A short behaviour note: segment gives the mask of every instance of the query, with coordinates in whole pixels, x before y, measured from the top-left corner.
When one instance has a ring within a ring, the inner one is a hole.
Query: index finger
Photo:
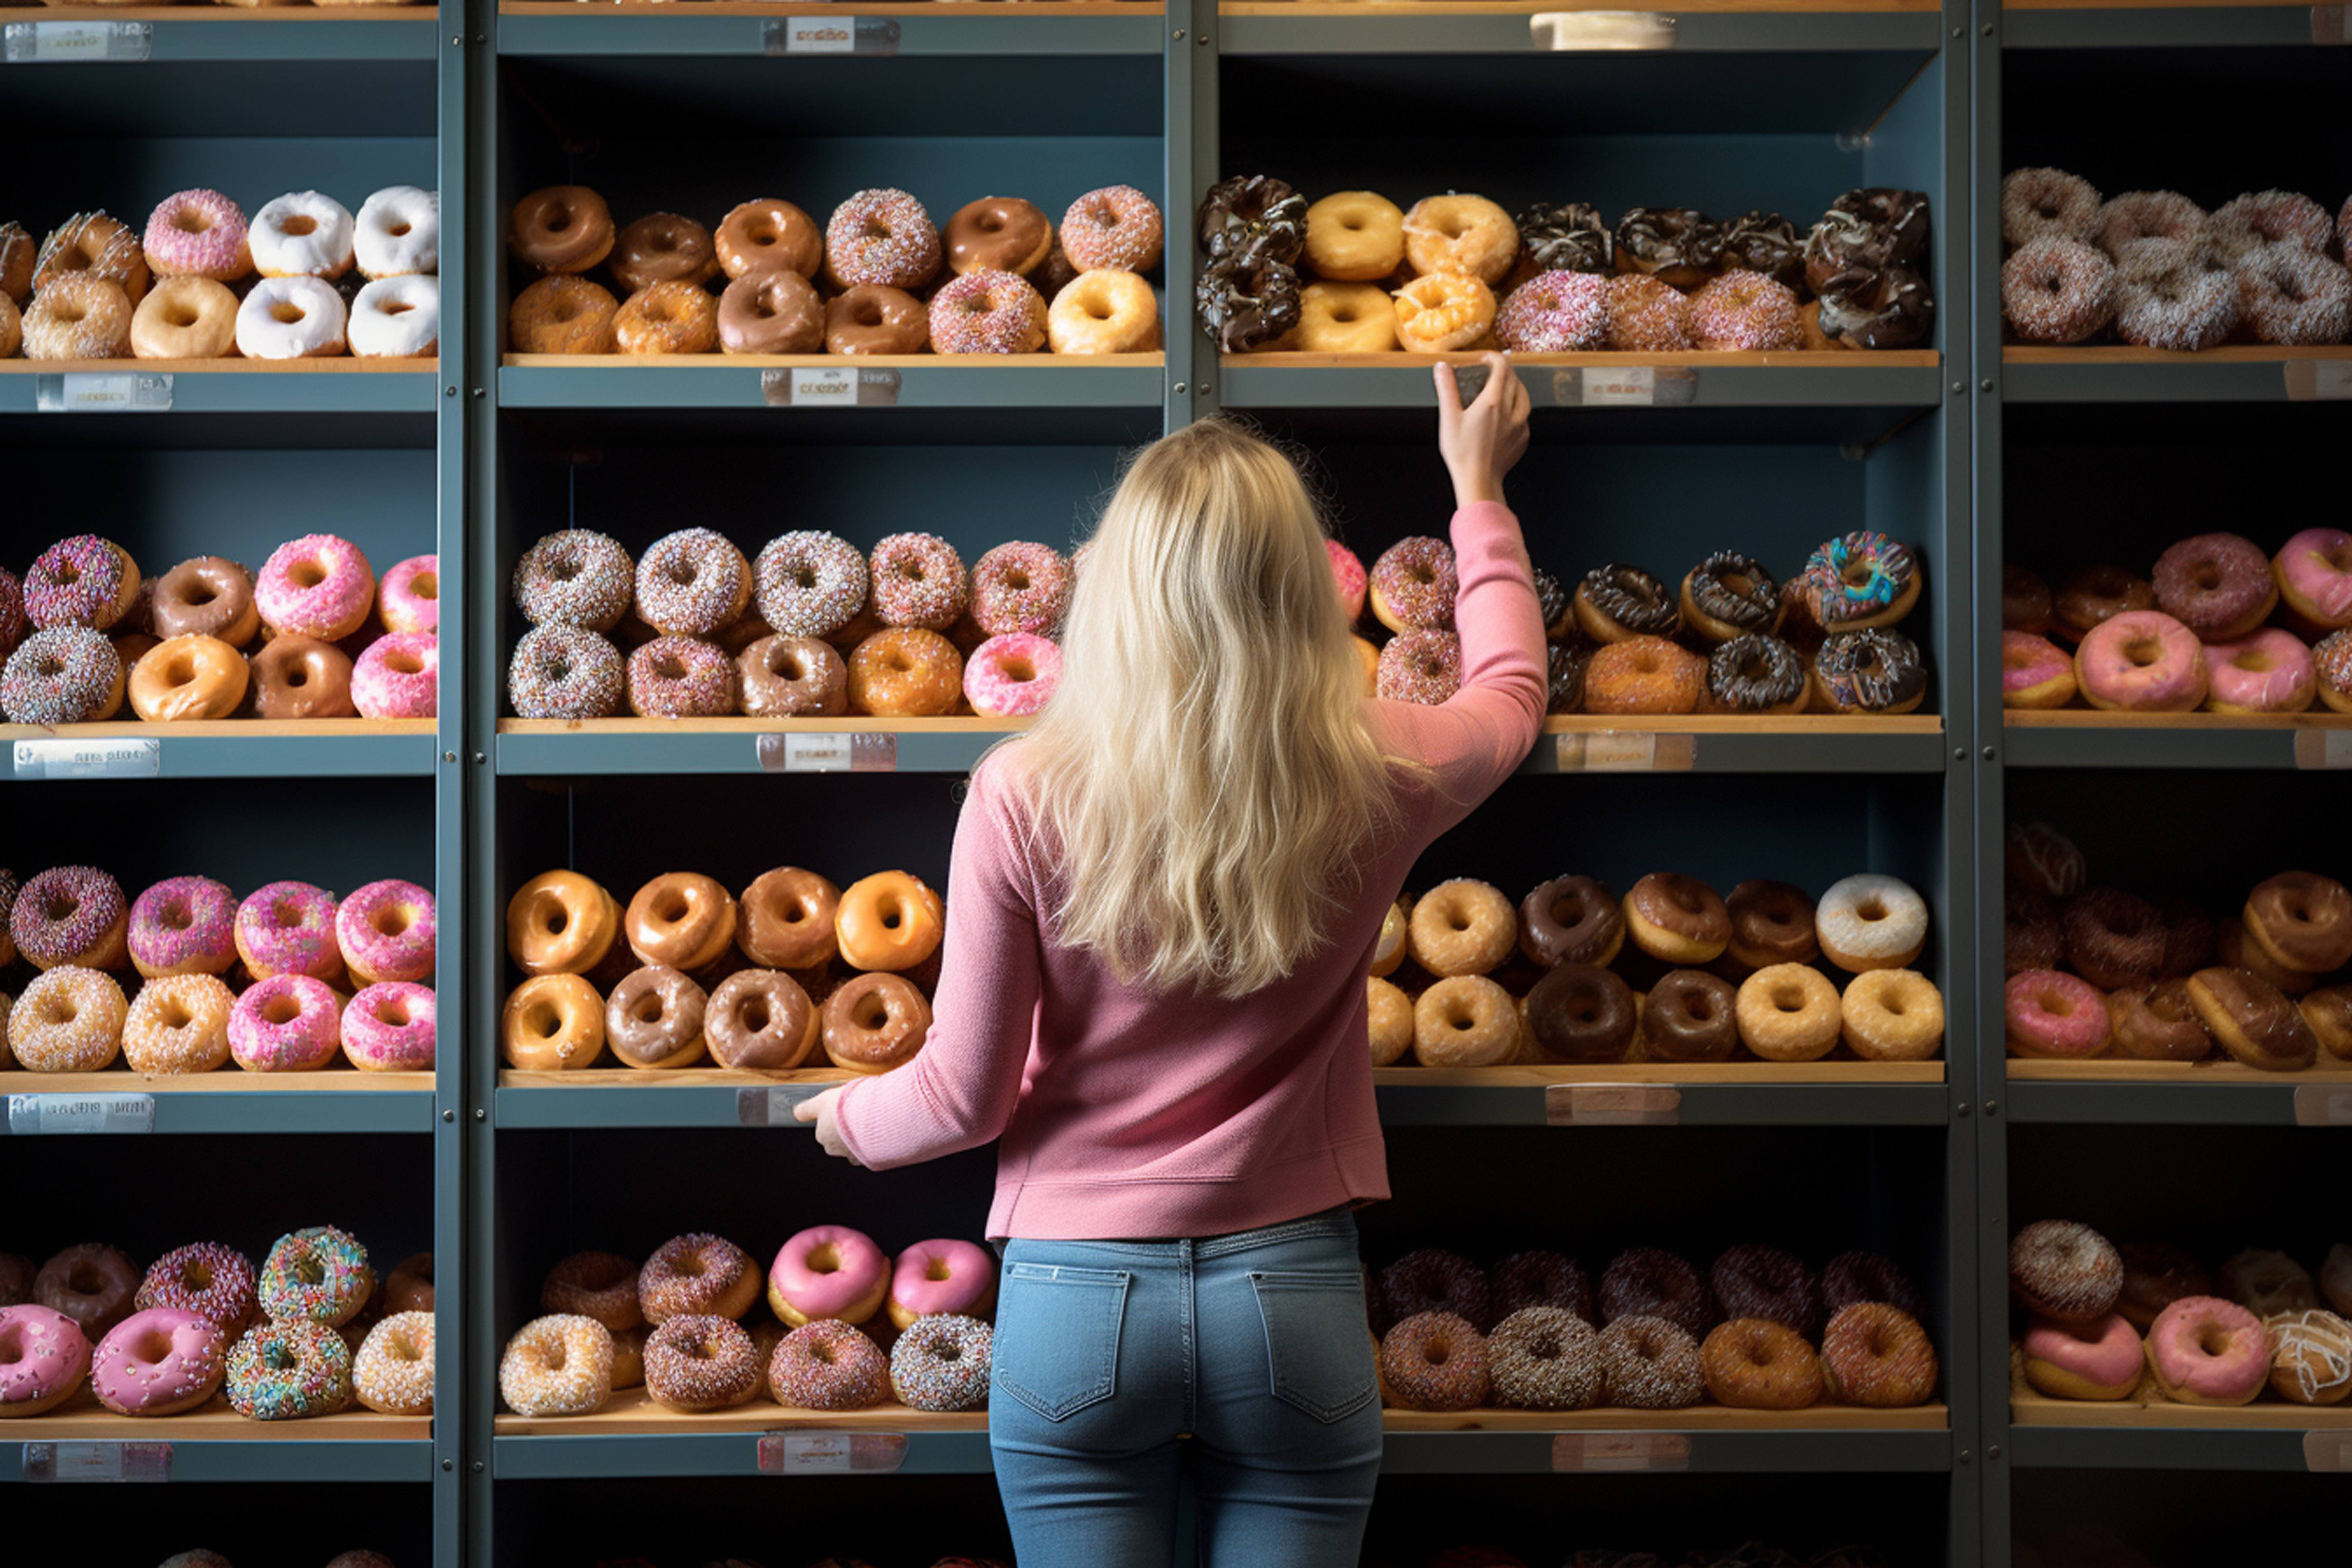
[[[1441,361],[1433,366],[1439,408],[1442,415],[1458,415],[1463,409],[1453,364]]]
[[[794,1121],[801,1122],[812,1122],[817,1121],[821,1113],[818,1103],[825,1098],[824,1093],[795,1102],[793,1108]]]
[[[1481,390],[1477,402],[1497,407],[1508,395],[1507,386],[1517,384],[1517,379],[1507,359],[1500,353],[1489,352],[1481,357],[1487,373],[1486,384]]]

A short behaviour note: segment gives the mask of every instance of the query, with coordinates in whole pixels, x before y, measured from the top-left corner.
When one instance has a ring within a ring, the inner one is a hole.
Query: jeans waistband
[[[1351,1207],[1339,1205],[1313,1215],[1250,1230],[1199,1238],[1138,1240],[1039,1241],[1025,1243],[1020,1237],[1010,1238],[999,1247],[1002,1256],[1013,1245],[1029,1245],[1040,1247],[1074,1247],[1120,1253],[1141,1258],[1174,1258],[1188,1247],[1194,1258],[1209,1258],[1301,1239],[1354,1237],[1355,1226]]]

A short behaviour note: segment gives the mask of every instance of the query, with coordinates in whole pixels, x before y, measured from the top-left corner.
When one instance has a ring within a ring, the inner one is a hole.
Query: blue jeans
[[[1005,1248],[996,1325],[990,1426],[994,1464],[1020,1568],[1172,1568],[1180,1479],[1189,1464],[1196,1492],[1201,1565],[1210,1568],[1332,1568],[1357,1563],[1381,1460],[1382,1423],[1352,1216],[1335,1211],[1246,1233],[1169,1242],[1011,1241]]]

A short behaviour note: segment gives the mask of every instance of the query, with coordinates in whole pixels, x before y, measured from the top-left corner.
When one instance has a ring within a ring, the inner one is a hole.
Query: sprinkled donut
[[[1013,354],[1034,353],[1047,340],[1048,309],[1035,288],[1015,273],[977,268],[959,277],[934,294],[929,307],[928,328],[933,349],[939,353]]]
[[[1627,271],[1608,279],[1606,349],[1615,352],[1665,353],[1688,351],[1696,347],[1687,298],[1679,290],[1654,277]]]
[[[1507,352],[1559,353],[1601,350],[1609,337],[1609,281],[1585,271],[1543,271],[1511,292],[1496,314],[1494,330],[1496,340]]]
[[[872,607],[886,626],[943,629],[954,624],[964,613],[969,602],[969,586],[962,561],[953,546],[935,534],[898,533],[885,537],[875,546],[870,562]]]
[[[707,637],[735,622],[751,602],[751,573],[740,550],[723,536],[698,526],[669,533],[648,549],[637,564],[635,604],[637,614],[658,632],[672,637]]]
[[[0,674],[0,710],[11,721],[49,727],[103,720],[120,710],[126,678],[121,659],[105,634],[85,626],[61,626],[36,631],[15,648]]]
[[[10,937],[24,958],[43,970],[71,963],[99,969],[120,969],[127,952],[128,910],[120,884],[108,873],[91,867],[55,867],[32,878],[16,895],[9,909]]]
[[[781,637],[822,638],[847,625],[866,605],[870,582],[866,558],[850,542],[829,531],[796,531],[778,536],[761,550],[755,564],[756,599],[760,617]]]
[[[1823,1319],[1817,1278],[1793,1255],[1764,1246],[1743,1245],[1731,1247],[1716,1259],[1710,1272],[1710,1289],[1728,1319],[1768,1319],[1810,1339],[1819,1331]]]
[[[341,977],[343,966],[334,935],[337,905],[331,894],[309,883],[289,880],[268,884],[248,896],[239,907],[232,928],[239,955],[257,980],[289,972],[325,980]]]
[[[1501,1320],[1530,1307],[1563,1310],[1592,1326],[1598,1322],[1591,1282],[1582,1266],[1572,1258],[1558,1253],[1538,1250],[1517,1253],[1498,1261],[1490,1273],[1495,1314]]]
[[[275,632],[337,642],[361,629],[373,603],[377,582],[365,555],[347,539],[319,532],[290,541],[273,552],[257,577],[255,599],[262,621]]]
[[[879,188],[859,191],[839,205],[829,219],[824,235],[824,259],[827,273],[838,286],[876,285],[911,289],[928,283],[941,265],[941,247],[939,232],[919,202],[903,190]]]
[[[348,1321],[361,1311],[374,1290],[377,1277],[368,1263],[366,1249],[350,1234],[330,1225],[299,1229],[280,1237],[273,1246],[259,1272],[257,1296],[262,1310],[276,1322],[312,1322],[332,1328]]]
[[[1634,1409],[1676,1409],[1698,1404],[1705,1395],[1706,1384],[1697,1344],[1691,1334],[1674,1322],[1654,1316],[1634,1315],[1613,1321],[1599,1336],[1599,1347],[1610,1404]]]
[[[2125,193],[2104,202],[2088,239],[2119,263],[2126,247],[2143,239],[2157,238],[2194,246],[2205,240],[2209,215],[2194,202],[2175,191],[2161,190]]]
[[[971,618],[992,637],[1017,632],[1048,636],[1059,626],[1066,610],[1076,577],[1066,560],[1047,544],[1017,542],[999,545],[985,552],[971,569]]]
[[[152,211],[143,237],[143,255],[153,277],[194,276],[222,282],[235,281],[253,270],[246,215],[233,200],[213,189],[191,189],[168,196]]]
[[[582,626],[598,632],[608,632],[629,610],[636,573],[625,549],[608,536],[590,530],[572,529],[547,535],[526,550],[514,570],[511,589],[515,606],[535,626],[560,624]]]
[[[2047,238],[2086,243],[2097,229],[2103,207],[2100,193],[2085,180],[2052,167],[2033,167],[2011,171],[2002,181],[2000,207],[2003,240],[2021,248]]]
[[[1827,633],[1850,632],[1893,625],[1910,612],[1922,590],[1916,555],[1906,547],[1874,531],[1858,531],[1824,542],[1809,559],[1804,574],[1817,620]]]
[[[1505,1317],[1485,1342],[1490,1366],[1490,1394],[1494,1405],[1508,1409],[1571,1410],[1587,1408],[1600,1401],[1605,1387],[1598,1333],[1586,1321],[1571,1312],[1556,1307],[1530,1306]]]
[[[737,1323],[724,1317],[688,1314],[667,1319],[648,1337],[642,1353],[646,1387],[654,1399],[667,1408],[690,1413],[721,1409],[742,1405],[757,1395],[762,1371],[750,1335]]]
[[[2119,1253],[2105,1237],[2077,1221],[2042,1220],[2026,1226],[2012,1237],[2008,1262],[2011,1292],[2031,1310],[2065,1323],[2094,1321],[2112,1310],[2122,1288],[2123,1266]]]
[[[379,583],[378,609],[388,631],[436,633],[438,625],[438,582],[437,557],[426,554],[405,558],[385,572]]]
[[[184,973],[150,980],[142,987],[128,1011],[122,1028],[123,1055],[133,1072],[172,1074],[209,1071],[222,1067],[230,1058],[228,1029],[236,998],[224,982],[209,973]]]
[[[784,1334],[769,1360],[766,1373],[768,1385],[776,1402],[789,1408],[833,1411],[864,1410],[885,1403],[892,1397],[890,1363],[867,1334],[847,1323],[824,1319],[802,1325]]]
[[[1062,657],[1058,647],[1046,637],[1024,633],[1014,633],[990,637],[975,648],[963,666],[963,692],[976,712],[984,716],[1028,716],[1041,710],[1057,688],[1062,670]]]
[[[134,561],[121,546],[94,534],[81,534],[61,540],[42,552],[26,573],[21,590],[24,615],[36,628],[77,626],[104,630],[115,626],[131,610],[143,579]]]
[[[1376,617],[1391,630],[1401,632],[1417,628],[1452,629],[1459,587],[1455,560],[1450,544],[1432,537],[1412,537],[1391,546],[1376,561],[1370,576],[1369,599]]]
[[[431,1311],[415,1310],[393,1313],[372,1327],[352,1361],[352,1374],[353,1392],[360,1404],[372,1410],[400,1415],[425,1415],[433,1413],[435,1394],[435,1325]]]
[[[2265,245],[2240,260],[2238,274],[2240,316],[2262,342],[2286,346],[2326,345],[2342,342],[2352,326],[2352,274],[2327,256],[2288,244]]]
[[[2157,605],[2203,642],[2219,642],[2243,637],[2263,624],[2277,603],[2278,592],[2266,553],[2259,546],[2236,534],[2217,531],[2183,540],[2168,548],[2157,561],[2152,578]]]
[[[629,656],[626,667],[626,688],[630,710],[640,717],[667,718],[723,717],[736,710],[735,668],[723,650],[712,643],[688,637],[660,637],[645,644]]]
[[[1832,1317],[1823,1332],[1821,1360],[1826,1389],[1832,1400],[1871,1407],[1905,1407],[1925,1403],[1935,1392],[1937,1376],[1937,1355],[1924,1330],[1912,1315],[1885,1303],[1861,1303],[1843,1309]]]
[[[617,1254],[590,1251],[571,1255],[552,1268],[541,1287],[540,1305],[549,1312],[587,1315],[616,1333],[643,1324],[638,1297],[638,1264]]]
[[[33,1072],[90,1072],[107,1068],[118,1054],[127,1007],[121,988],[110,974],[76,965],[61,965],[45,970],[19,995],[7,1015],[8,1045],[19,1067]]]
[[[992,1332],[988,1323],[961,1314],[939,1314],[919,1319],[898,1336],[890,1352],[890,1383],[900,1403],[918,1410],[951,1411],[977,1408],[988,1399],[992,1353]]]
[[[1927,681],[1925,666],[1917,647],[1905,634],[1888,627],[1836,634],[1827,639],[1814,658],[1813,674],[1819,693],[1831,708],[1841,712],[1898,714],[1914,710],[1924,699]]]
[[[350,1350],[332,1327],[312,1321],[271,1321],[256,1326],[240,1338],[228,1354],[226,1381],[228,1402],[240,1416],[261,1421],[304,1418],[333,1414],[347,1407],[352,1398]]]
[[[2334,226],[2320,204],[2300,194],[2273,189],[2239,195],[2217,209],[2209,220],[2204,236],[2231,261],[2239,263],[2268,246],[2285,246],[2324,258],[2334,237]]]
[[[1058,234],[1063,247],[1072,264],[1082,272],[1106,269],[1142,273],[1160,263],[1164,240],[1160,209],[1142,192],[1125,184],[1094,190],[1077,198],[1066,212]]]
[[[2226,340],[2239,321],[2239,283],[2232,268],[2210,264],[2216,257],[2193,239],[2150,237],[2133,240],[2108,251],[2116,260],[2115,326],[2118,336],[2127,343],[2178,352],[2194,352],[2214,347]]]
[[[518,643],[509,666],[508,694],[519,718],[581,720],[611,717],[620,708],[625,690],[625,664],[620,653],[605,637],[578,626],[554,624],[534,626]]]
[[[339,948],[355,982],[365,986],[387,981],[417,982],[431,976],[435,967],[436,904],[431,890],[401,879],[385,879],[364,885],[341,901],[335,913],[335,930]]]
[[[1415,627],[1401,632],[1381,647],[1377,663],[1376,695],[1382,700],[1432,706],[1444,705],[1458,692],[1462,679],[1460,638],[1452,630]]]
[[[1381,1339],[1379,1359],[1381,1383],[1398,1405],[1407,1408],[1439,1411],[1476,1409],[1486,1403],[1491,1388],[1491,1365],[1483,1336],[1468,1321],[1449,1311],[1423,1311],[1402,1319]]]
[[[137,1309],[171,1308],[203,1315],[230,1334],[239,1333],[258,1310],[257,1273],[251,1262],[237,1250],[218,1243],[197,1243],[173,1249],[152,1265],[138,1289],[134,1302]]]
[[[2336,631],[2319,643],[2314,651],[2318,692],[2323,703],[2336,712],[2352,712],[2352,629]]]
[[[592,1413],[611,1394],[614,1352],[613,1333],[591,1317],[559,1313],[534,1319],[516,1333],[501,1353],[498,1373],[500,1397],[515,1413],[527,1416],[567,1416]]]
[[[1355,552],[1335,540],[1326,539],[1325,543],[1340,604],[1350,626],[1360,620],[1365,606],[1369,585],[1369,577],[1360,557]]]
[[[429,986],[397,981],[372,984],[357,993],[341,1012],[341,1037],[345,1056],[362,1071],[430,1071],[434,1066],[436,1052],[435,996]]]
[[[2004,265],[2000,278],[2004,316],[2021,339],[2032,342],[2070,344],[2086,340],[2106,326],[2114,311],[2115,267],[2105,257],[2079,240],[2055,237],[2036,239],[2020,247]]]
[[[1656,1247],[1637,1247],[1619,1255],[1603,1272],[1597,1299],[1604,1322],[1612,1325],[1624,1318],[1661,1319],[1696,1338],[1715,1322],[1717,1314],[1708,1288],[1694,1266],[1678,1255]]]
[[[252,984],[238,997],[228,1022],[228,1040],[232,1058],[247,1071],[315,1070],[328,1066],[340,1047],[341,1010],[334,992],[323,982],[307,975],[289,973],[271,975]]]
[[[763,1279],[754,1261],[740,1247],[712,1233],[688,1233],[667,1242],[648,1258],[638,1275],[638,1299],[646,1321],[658,1324],[673,1317],[711,1314],[730,1318],[740,1317],[758,1299]]]
[[[1804,338],[1796,295],[1784,285],[1754,271],[1732,270],[1705,283],[1689,298],[1689,321],[1699,348],[1706,350],[1762,352],[1802,348]]]

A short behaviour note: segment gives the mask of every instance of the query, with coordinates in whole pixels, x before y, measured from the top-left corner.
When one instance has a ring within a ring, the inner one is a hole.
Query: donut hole
[[[953,1278],[952,1270],[945,1258],[935,1257],[928,1260],[924,1274],[925,1280],[934,1282],[944,1282]]]
[[[163,304],[162,310],[164,324],[173,328],[184,329],[194,326],[199,319],[197,311],[175,300]],[[184,601],[192,605],[205,602],[211,596],[207,594],[204,601],[191,596]]]
[[[395,673],[404,675],[421,675],[425,669],[421,656],[405,649],[396,649],[386,653],[383,662],[386,668]]]
[[[374,1019],[389,1027],[397,1028],[405,1027],[413,1021],[408,999],[404,995],[395,994],[380,998],[373,1004],[373,1012]]]
[[[829,1274],[839,1272],[843,1265],[838,1249],[833,1243],[821,1243],[811,1249],[806,1258],[806,1266],[814,1274]]]
[[[301,1016],[302,1008],[298,999],[289,994],[279,994],[268,997],[259,1009],[264,1021],[270,1025],[279,1026],[290,1025]]]
[[[740,1021],[748,1033],[758,1034],[765,1032],[773,1021],[770,1009],[765,999],[755,994],[745,1001],[739,1013]]]
[[[625,1010],[626,1016],[635,1022],[649,1025],[657,1025],[664,1019],[667,1010],[663,998],[657,992],[647,991],[634,1001]]]
[[[318,224],[316,219],[307,215],[296,214],[285,218],[279,226],[279,232],[286,236],[295,237],[306,237],[318,231]]]
[[[179,1271],[179,1282],[189,1290],[200,1292],[209,1289],[215,1283],[215,1276],[210,1263],[200,1258],[184,1264]]]
[[[656,675],[660,679],[667,680],[683,680],[688,678],[689,672],[684,661],[675,654],[665,652],[656,656],[653,661]],[[674,919],[675,915],[665,917]]]
[[[870,299],[859,300],[853,308],[851,313],[853,321],[860,327],[877,328],[883,325],[884,320],[883,313],[878,304]]]
[[[574,215],[568,205],[558,205],[549,207],[542,219],[542,228],[547,234],[557,235],[565,233],[572,227],[574,221]]]
[[[395,317],[410,312],[415,307],[408,302],[398,299],[392,299],[381,301],[378,307],[380,313],[388,317]]]
[[[279,1341],[270,1340],[259,1347],[259,1358],[268,1371],[276,1372],[290,1372],[299,1369],[300,1359],[291,1347]]]
[[[2163,650],[2160,643],[2155,637],[2133,637],[2126,640],[2119,650],[2126,661],[2137,669],[2150,668],[2161,663],[2163,657]]]
[[[171,1337],[159,1330],[147,1329],[134,1335],[124,1348],[130,1359],[138,1363],[151,1364],[162,1363],[173,1354],[174,1349]]]
[[[1025,684],[1037,679],[1037,672],[1032,660],[1024,656],[1008,656],[1000,662],[1000,672],[1010,683]]]
[[[327,580],[328,573],[323,563],[313,558],[304,558],[292,563],[288,569],[288,580],[296,587],[306,590],[318,587]],[[299,312],[290,319],[299,320]],[[289,319],[280,315],[278,319],[284,320]],[[280,310],[289,308],[280,306]]]
[[[878,1032],[887,1026],[889,1021],[889,1008],[877,993],[869,993],[857,999],[850,1011],[850,1020],[856,1027],[871,1032]]]
[[[1807,1010],[1807,997],[1804,988],[1794,983],[1784,983],[1774,985],[1769,995],[1769,1003],[1777,1012],[1790,1015],[1801,1015]]]
[[[168,225],[176,231],[193,236],[203,236],[215,227],[214,217],[209,212],[194,206],[184,206],[172,213]]]
[[[278,322],[289,325],[299,323],[306,318],[308,312],[290,300],[282,300],[270,305],[269,313],[271,318]]]
[[[655,918],[666,924],[675,924],[684,920],[690,911],[689,902],[682,893],[670,889],[661,895],[653,904],[651,911]]]
[[[78,1261],[68,1269],[66,1283],[68,1289],[78,1295],[93,1296],[99,1293],[106,1287],[105,1275],[93,1264],[87,1261]]]
[[[194,1021],[192,1014],[182,1001],[175,996],[168,998],[159,1005],[160,1022],[166,1030],[175,1030],[185,1027]]]

